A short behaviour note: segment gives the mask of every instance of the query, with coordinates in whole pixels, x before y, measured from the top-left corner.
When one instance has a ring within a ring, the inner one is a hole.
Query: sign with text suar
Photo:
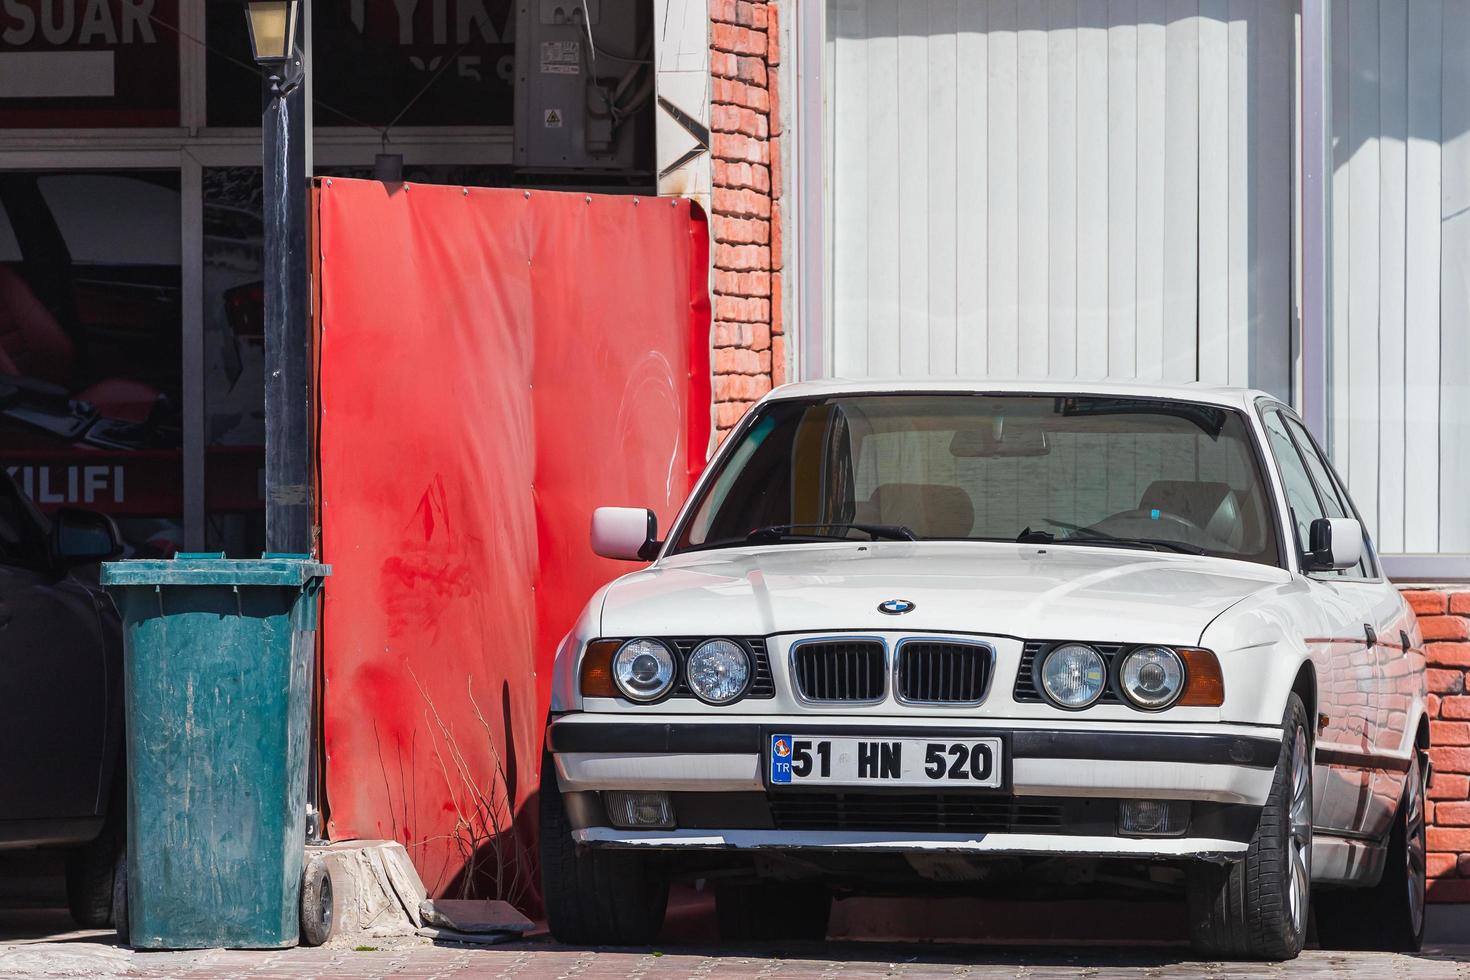
[[[179,124],[179,49],[178,0],[0,0],[0,128],[115,127],[171,127]]]

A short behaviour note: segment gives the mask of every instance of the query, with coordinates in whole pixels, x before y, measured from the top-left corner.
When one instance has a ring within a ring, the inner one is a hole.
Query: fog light
[[[1190,817],[1190,804],[1186,801],[1148,800],[1120,800],[1118,815],[1118,834],[1126,836],[1181,836],[1187,831]]]
[[[667,792],[642,792],[608,791],[603,794],[608,818],[612,825],[620,829],[671,829],[675,826],[673,808]]]

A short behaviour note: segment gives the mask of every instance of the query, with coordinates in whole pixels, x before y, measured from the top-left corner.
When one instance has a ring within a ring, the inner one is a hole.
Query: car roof
[[[1175,384],[1111,381],[1088,381],[1045,379],[1029,380],[1004,380],[953,378],[905,378],[841,379],[837,378],[791,383],[775,388],[765,398],[769,400],[904,393],[1033,394],[1060,396],[1070,395],[1172,399],[1246,410],[1261,398],[1280,400],[1264,391],[1199,383]]]

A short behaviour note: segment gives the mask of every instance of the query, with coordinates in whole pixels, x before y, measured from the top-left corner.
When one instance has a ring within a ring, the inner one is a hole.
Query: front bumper
[[[711,721],[693,716],[644,720],[572,713],[553,722],[547,737],[578,842],[591,846],[740,850],[759,849],[896,852],[939,851],[981,854],[1066,854],[1148,858],[1207,857],[1227,859],[1244,852],[1268,795],[1280,749],[1280,731],[1250,726],[1092,725],[1063,728],[1008,722],[1008,727],[957,725],[952,718],[896,723],[871,718],[835,717],[815,724],[777,717]],[[1008,780],[1003,792],[938,795],[888,790],[888,799],[913,800],[921,816],[903,828],[875,825],[871,808],[855,819],[853,807],[885,798],[855,787],[814,798],[809,790],[772,789],[765,782],[765,747],[774,733],[859,734],[869,738],[1001,736],[1007,748]],[[1118,835],[1113,825],[1120,799],[1184,800],[1192,804],[1191,826],[1183,837],[1145,838]],[[599,794],[611,790],[658,790],[673,794],[677,830],[629,830],[610,827]],[[995,817],[994,830],[946,832],[946,814],[983,804],[987,814],[1007,805],[1015,812],[1048,814],[1040,833],[1032,821]],[[830,808],[814,827],[809,812],[793,824],[786,804],[801,799],[830,799]]]

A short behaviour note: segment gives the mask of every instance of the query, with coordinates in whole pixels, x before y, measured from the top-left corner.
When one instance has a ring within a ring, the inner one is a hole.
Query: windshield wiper
[[[1198,546],[1168,539],[1119,537],[1104,535],[1070,535],[1064,538],[1055,539],[1052,543],[1059,544],[1084,544],[1102,546],[1145,547],[1155,550],[1168,550],[1191,555],[1206,555],[1205,549]]]
[[[1048,517],[1043,519],[1046,523],[1075,532],[1079,532],[1089,536],[1101,538],[1114,538],[1116,537],[1096,528],[1063,521]]]
[[[747,534],[746,541],[751,543],[778,541],[793,538],[836,538],[842,535],[819,533],[824,529],[835,529],[854,530],[870,535],[872,540],[889,540],[916,541],[917,537],[907,526],[844,522],[775,525],[754,529]]]

